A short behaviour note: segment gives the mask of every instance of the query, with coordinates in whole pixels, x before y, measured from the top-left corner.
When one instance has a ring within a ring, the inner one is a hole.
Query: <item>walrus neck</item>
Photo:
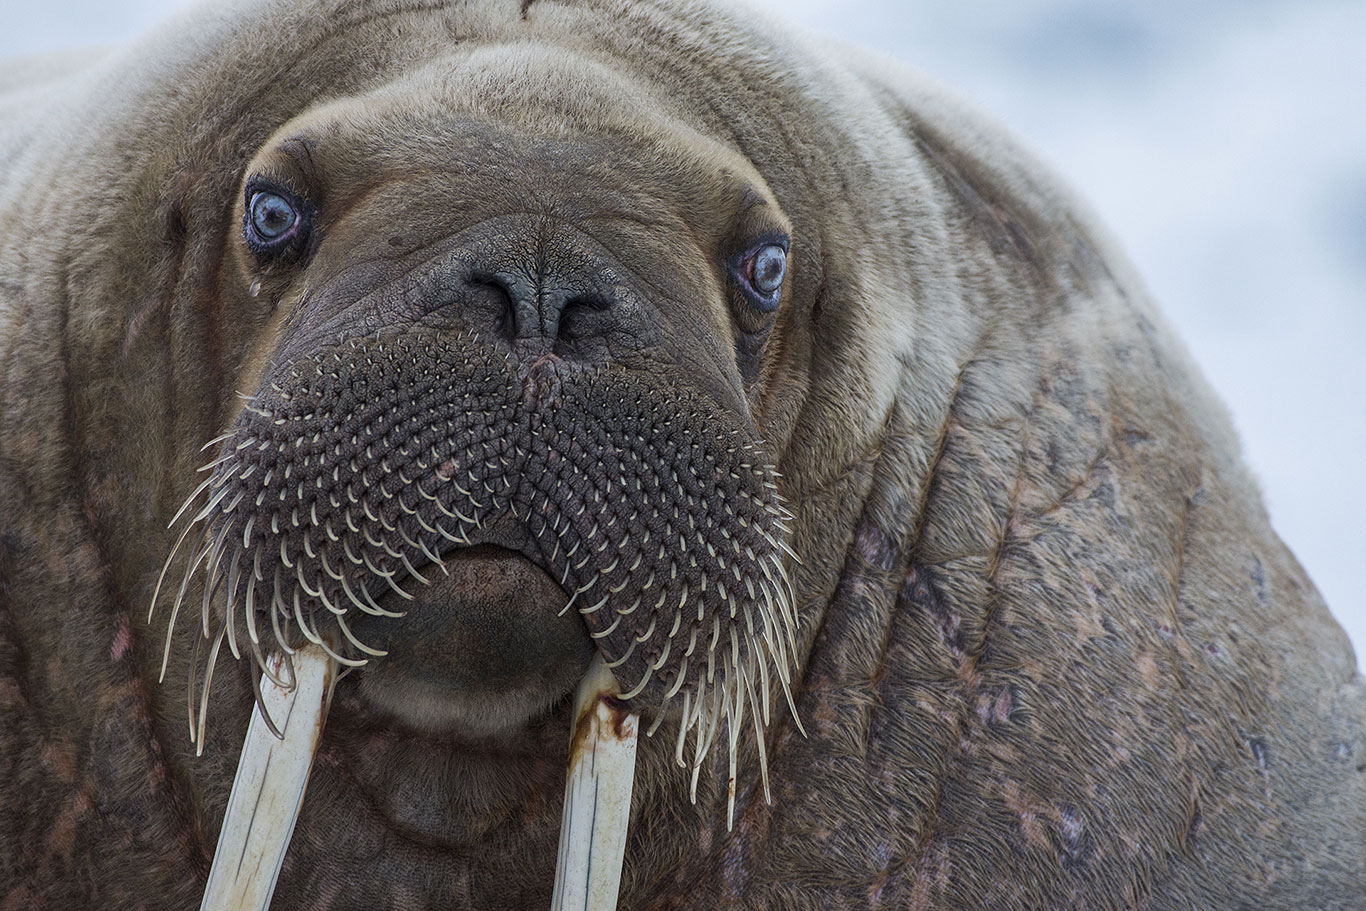
[[[182,906],[196,899],[196,877],[207,873],[209,853],[195,813],[196,799],[178,760],[183,752],[158,716],[159,701],[143,636],[143,613],[130,605],[111,528],[120,528],[111,504],[138,501],[110,477],[82,430],[89,422],[78,408],[80,375],[72,360],[64,310],[12,331],[10,341],[49,351],[50,360],[14,361],[9,378],[28,393],[9,399],[0,420],[5,456],[0,473],[0,506],[5,516],[5,543],[0,549],[0,689],[14,696],[0,731],[0,750],[10,769],[30,769],[19,819],[0,807],[0,830],[22,835],[37,847],[22,863],[31,882],[63,880],[72,856],[120,856],[121,867],[103,897],[112,905],[155,894]],[[78,636],[52,612],[79,608],[82,628]],[[44,378],[47,363],[62,363],[59,384]],[[42,328],[56,333],[40,341]],[[102,660],[90,664],[91,649]]]
[[[876,819],[860,815],[858,826],[877,829],[872,841],[913,869],[924,862],[945,796],[941,790],[963,749],[979,711],[1010,713],[1009,695],[984,687],[978,664],[991,653],[994,575],[1010,525],[1011,491],[1028,447],[1024,420],[1009,426],[998,436],[1013,436],[1014,461],[979,475],[985,486],[971,492],[961,489],[964,438],[982,430],[972,402],[982,361],[966,356],[958,373],[944,377],[943,411],[928,425],[894,399],[881,431],[838,476],[792,497],[800,504],[797,537],[804,564],[798,572],[805,660],[796,705],[806,736],[785,720],[774,724],[768,748],[773,801],[766,804],[761,791],[741,785],[746,799],[732,832],[715,825],[702,827],[699,844],[705,851],[702,877],[717,902],[737,900],[758,885],[800,875],[802,864],[839,855],[840,829],[829,821],[850,815],[849,808],[876,805],[890,809]],[[834,527],[852,530],[842,543],[821,541],[820,533]],[[898,771],[906,749],[914,752],[914,776]],[[992,528],[982,540],[965,540],[964,529]],[[802,525],[801,515],[822,515],[820,527]],[[1034,389],[1019,389],[1023,414]],[[972,523],[963,523],[958,510],[973,511]]]

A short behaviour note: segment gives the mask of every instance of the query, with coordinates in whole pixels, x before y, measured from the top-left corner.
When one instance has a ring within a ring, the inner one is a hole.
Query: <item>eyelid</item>
[[[786,254],[790,251],[790,235],[779,231],[764,233],[754,240],[742,255],[742,259],[751,257],[767,246],[774,245],[780,246]]]

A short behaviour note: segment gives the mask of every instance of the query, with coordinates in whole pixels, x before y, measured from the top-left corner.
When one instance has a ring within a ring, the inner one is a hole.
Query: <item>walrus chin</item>
[[[482,644],[465,627],[487,628],[490,602],[500,636],[538,640],[529,650],[551,665],[575,668],[576,642],[593,655],[576,688],[554,900],[556,909],[615,907],[630,811],[636,734],[645,714],[651,735],[672,716],[677,765],[690,769],[693,800],[702,763],[725,732],[729,759],[728,825],[733,825],[738,751],[745,721],[753,727],[765,797],[769,799],[764,738],[775,688],[782,690],[795,718],[790,686],[797,620],[785,566],[787,513],[760,443],[739,422],[701,432],[697,418],[707,406],[696,397],[609,367],[580,367],[550,356],[527,364],[472,335],[340,340],[324,352],[280,361],[228,430],[205,446],[217,452],[171,524],[186,520],[153,595],[153,611],[178,554],[185,558],[167,622],[163,679],[177,619],[201,574],[200,615],[187,697],[189,734],[202,752],[213,676],[225,642],[233,658],[251,655],[257,707],[246,736],[203,907],[267,908],[287,848],[338,676],[384,661],[391,651],[365,641],[392,631],[417,684],[471,704],[498,695],[499,686],[455,666]],[[463,604],[461,587],[480,588],[478,577],[447,569],[464,561],[486,575],[491,546],[512,564],[510,581]],[[518,607],[517,599],[542,602],[559,594],[563,605]],[[581,620],[553,626],[547,614],[564,618],[572,606]],[[469,729],[472,709],[446,723]]]

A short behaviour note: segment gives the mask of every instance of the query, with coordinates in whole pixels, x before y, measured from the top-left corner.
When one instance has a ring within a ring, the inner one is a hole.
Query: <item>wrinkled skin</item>
[[[1121,260],[1038,164],[912,75],[854,63],[727,6],[543,1],[438,5],[321,2],[200,12],[125,52],[2,71],[0,130],[0,908],[186,908],[198,903],[252,703],[249,615],[270,647],[274,569],[303,567],[299,613],[277,635],[298,644],[305,623],[357,658],[316,588],[349,553],[373,548],[343,574],[399,619],[346,608],[357,640],[389,650],[340,683],[274,908],[543,907],[549,902],[568,736],[566,699],[594,651],[620,659],[633,641],[680,618],[670,651],[650,635],[617,669],[627,685],[659,666],[631,703],[660,733],[641,742],[622,908],[1357,908],[1366,889],[1366,698],[1350,647],[1296,561],[1271,530],[1225,417]],[[769,725],[739,724],[736,826],[727,831],[724,750],[702,765],[695,804],[674,757],[681,698],[703,678],[680,657],[692,629],[736,641],[745,668],[768,668]],[[296,192],[312,207],[309,242],[267,257],[244,241],[245,210],[260,179]],[[687,564],[660,607],[630,603],[693,545],[646,547],[656,510],[735,560]],[[767,238],[791,239],[778,309],[752,307],[732,267]],[[229,624],[243,661],[220,648],[201,757],[188,739],[184,680],[201,680],[212,634]],[[794,655],[744,632],[782,618],[743,582],[784,590],[795,592]],[[185,527],[242,543],[192,566],[196,536],[176,551],[149,621],[157,578]],[[593,525],[622,529],[581,567],[564,555]],[[195,523],[211,492],[168,528],[199,482],[217,471],[224,496]],[[183,577],[188,580],[160,686],[163,635]],[[784,705],[776,670],[788,663],[801,734]],[[283,487],[284,463],[336,497]],[[765,737],[773,803],[763,800],[755,736]],[[607,591],[598,599],[561,607],[591,580]],[[346,521],[347,483],[364,505]]]

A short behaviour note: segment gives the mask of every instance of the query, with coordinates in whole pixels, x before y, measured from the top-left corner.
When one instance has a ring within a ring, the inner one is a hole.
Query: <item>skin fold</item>
[[[361,666],[339,682],[273,908],[535,908],[550,904],[574,685],[595,652],[613,660],[643,729],[626,854],[621,908],[1352,909],[1366,892],[1366,696],[1350,645],[1267,517],[1226,415],[1122,258],[1060,183],[997,129],[918,77],[724,3],[510,0],[446,3],[301,1],[207,5],[124,49],[0,68],[0,910],[197,907],[253,703],[253,629],[264,651],[319,635]],[[263,191],[288,196],[308,229],[273,246],[249,242],[253,200]],[[787,264],[779,296],[754,294],[756,255],[779,246]],[[202,756],[190,739],[187,688],[204,714]],[[730,758],[736,762],[733,827],[727,827]]]

